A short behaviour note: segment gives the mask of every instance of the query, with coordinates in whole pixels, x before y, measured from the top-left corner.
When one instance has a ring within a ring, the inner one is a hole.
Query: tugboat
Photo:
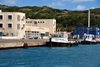
[[[93,34],[84,34],[83,37],[83,41],[81,41],[81,44],[97,44],[97,43]]]
[[[49,40],[49,42],[47,42],[50,48],[51,47],[68,47],[77,46],[78,44],[78,42],[74,40],[69,40],[68,38],[68,34],[66,33],[58,33],[50,35],[52,36]]]

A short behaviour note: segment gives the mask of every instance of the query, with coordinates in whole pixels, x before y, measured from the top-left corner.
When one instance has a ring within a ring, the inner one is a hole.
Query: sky
[[[9,6],[16,6],[20,7],[27,6],[40,6],[40,7],[44,6],[48,6],[53,8],[60,9],[74,10],[85,10],[97,8],[100,8],[100,0],[0,0],[0,4],[1,4]]]

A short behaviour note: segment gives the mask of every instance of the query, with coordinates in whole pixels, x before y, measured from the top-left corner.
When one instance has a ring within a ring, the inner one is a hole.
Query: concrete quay
[[[0,50],[12,49],[21,48],[34,47],[38,47],[49,46],[45,43],[50,39],[0,39]],[[77,40],[80,45],[82,40],[83,39],[77,39],[76,42]],[[99,41],[100,43],[100,40],[98,40]]]
[[[7,49],[11,49],[20,48],[33,47],[45,46],[46,44],[47,39],[24,39],[26,40],[22,39],[0,39],[0,50]]]

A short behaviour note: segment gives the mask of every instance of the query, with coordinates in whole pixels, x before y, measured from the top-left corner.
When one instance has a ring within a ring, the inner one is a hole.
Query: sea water
[[[75,47],[57,47],[59,48],[55,47],[57,48],[53,47],[36,47],[25,49],[16,49],[6,50],[0,51],[0,67],[100,67],[100,44],[94,45],[80,45],[82,44],[79,45]]]

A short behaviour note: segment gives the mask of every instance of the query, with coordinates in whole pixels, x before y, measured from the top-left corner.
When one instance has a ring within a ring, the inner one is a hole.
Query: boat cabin
[[[57,33],[55,34],[51,34],[51,38],[68,38],[68,34],[62,33]]]
[[[86,40],[91,40],[95,39],[94,35],[92,34],[84,34],[83,39]]]

